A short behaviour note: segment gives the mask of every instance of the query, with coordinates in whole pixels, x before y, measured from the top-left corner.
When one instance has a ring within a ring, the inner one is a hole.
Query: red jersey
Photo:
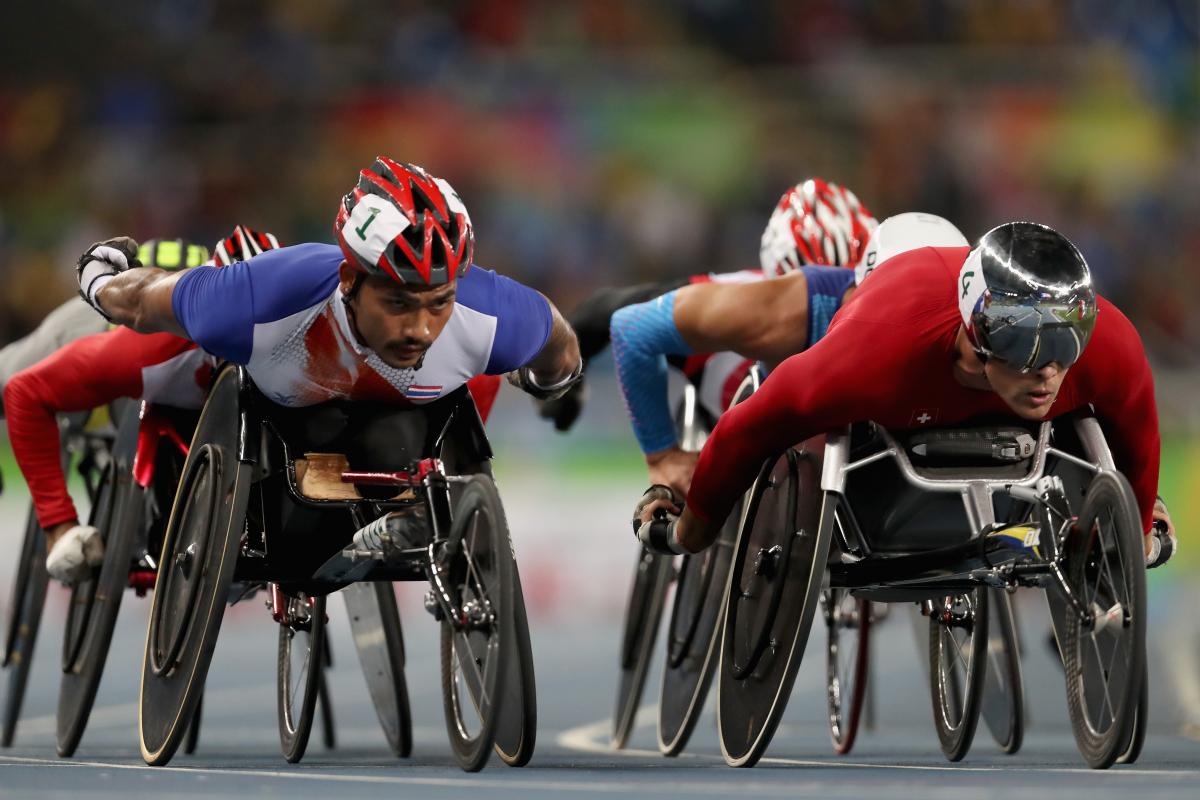
[[[969,248],[922,248],[896,256],[877,269],[833,319],[826,336],[809,349],[784,361],[750,399],[724,414],[702,450],[687,499],[688,506],[698,517],[714,523],[725,520],[736,499],[748,488],[762,463],[791,445],[851,423],[871,420],[893,429],[955,424],[980,415],[1012,413],[996,393],[961,386],[954,377],[955,341],[962,322],[956,299],[957,278]],[[1152,376],[1140,339],[1130,321],[1112,304],[1099,297],[1097,324],[1083,356],[1068,371],[1047,420],[1092,403],[1117,465],[1131,483],[1139,503],[1144,530],[1149,531],[1158,481],[1160,442]]]

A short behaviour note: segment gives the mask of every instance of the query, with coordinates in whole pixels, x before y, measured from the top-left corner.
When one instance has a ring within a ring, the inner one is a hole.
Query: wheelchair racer
[[[29,487],[38,521],[47,536],[47,570],[52,578],[71,583],[84,578],[103,561],[103,542],[98,529],[82,523],[67,489],[59,452],[57,414],[103,408],[122,396],[185,409],[200,409],[206,397],[215,361],[188,340],[166,333],[146,335],[122,327],[77,338],[12,377],[4,388],[4,401],[13,453]],[[181,241],[148,241],[138,248],[137,262],[147,267],[169,272],[194,267],[208,260],[208,249]],[[276,236],[240,225],[214,248],[214,264],[223,267],[280,247]],[[105,322],[77,298],[70,302]]]
[[[1152,377],[1142,344],[1132,324],[1115,306],[1095,294],[1085,260],[1068,238],[1044,225],[1012,221],[985,233],[976,247],[926,247],[904,253],[884,261],[832,323],[826,336],[805,352],[786,359],[751,398],[725,414],[703,448],[682,510],[668,487],[653,486],[634,510],[639,539],[654,552],[698,552],[714,541],[726,516],[764,461],[792,445],[831,429],[868,419],[896,429],[951,424],[984,414],[1006,413],[1031,421],[1051,419],[1090,404],[1103,427],[1117,465],[1132,484],[1141,514],[1147,566],[1164,564],[1176,550],[1175,534],[1164,502],[1157,497],[1160,445]],[[659,521],[655,512],[680,513],[677,518]]]

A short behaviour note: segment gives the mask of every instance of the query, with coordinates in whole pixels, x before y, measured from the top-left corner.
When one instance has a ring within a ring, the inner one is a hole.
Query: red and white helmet
[[[246,225],[237,225],[230,236],[218,241],[213,250],[213,261],[218,266],[227,266],[235,262],[248,260],[266,251],[280,248],[280,243],[274,235],[269,233],[260,233]]]
[[[356,187],[342,199],[335,221],[335,232],[347,262],[368,274],[386,276],[399,283],[435,286],[452,282],[464,274],[472,262],[474,241],[473,228],[465,206],[451,185],[445,180],[431,175],[420,167],[379,156],[370,167],[361,171]]]
[[[767,224],[760,244],[760,262],[766,277],[782,276],[810,264],[829,266],[854,267],[861,258],[869,236],[877,225],[877,221],[852,192],[836,184],[817,178],[812,178],[794,186],[782,196]]]

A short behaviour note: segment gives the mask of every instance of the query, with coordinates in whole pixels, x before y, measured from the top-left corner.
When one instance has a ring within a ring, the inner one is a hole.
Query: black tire
[[[1017,753],[1022,745],[1025,721],[1024,708],[1023,679],[1015,621],[1015,613],[1010,596],[1005,590],[993,590],[989,602],[989,624],[988,665],[984,683],[981,711],[982,718],[1003,753],[1010,755]]]
[[[38,525],[32,505],[27,520],[16,578],[12,591],[7,632],[4,665],[8,672],[7,688],[3,713],[3,726],[0,730],[0,747],[10,747],[13,742],[32,664],[40,622],[44,609],[49,579],[45,569],[46,553],[45,535]]]
[[[764,753],[785,710],[817,608],[833,526],[836,498],[820,491],[821,458],[807,451],[790,449],[783,455],[764,464],[750,493],[733,558],[723,624],[717,710],[722,753],[731,766],[752,767]],[[823,452],[823,439],[813,445],[818,453]]]
[[[76,585],[72,590],[64,636],[63,661],[57,713],[57,752],[62,757],[72,757],[85,730],[104,670],[121,603],[127,586],[134,548],[144,516],[144,492],[134,481],[128,465],[114,461],[101,484],[89,522],[99,530],[105,541],[104,562],[91,578]]]
[[[476,620],[460,629],[447,620],[441,622],[441,657],[443,701],[447,731],[455,755],[464,771],[480,771],[491,754],[509,686],[508,666],[520,656],[509,651],[517,646],[514,622],[514,576],[512,551],[498,493],[489,475],[474,475],[465,483],[445,546],[448,553],[441,580],[456,606]]]
[[[313,597],[300,593],[294,596],[286,594],[289,622],[279,625],[277,672],[277,709],[281,750],[288,763],[297,763],[303,757],[312,728],[320,684],[324,671],[324,639],[326,597]]]
[[[1067,543],[1066,576],[1073,592],[1093,610],[1094,622],[1086,628],[1074,612],[1067,615],[1064,638],[1061,642],[1066,679],[1068,709],[1079,750],[1091,768],[1108,768],[1132,743],[1145,668],[1146,629],[1145,624],[1145,572],[1138,507],[1129,483],[1117,473],[1099,473],[1088,487],[1075,527]]]
[[[947,598],[936,604],[929,622],[929,657],[931,694],[934,722],[942,751],[949,761],[956,762],[962,759],[969,750],[979,721],[987,664],[989,604],[989,589],[980,588],[962,595]]]
[[[865,599],[852,597],[846,589],[827,589],[822,592],[822,607],[827,634],[826,684],[827,716],[832,746],[837,754],[846,756],[853,748],[865,704],[869,665],[871,618],[871,603]]]
[[[181,743],[201,695],[220,628],[239,551],[249,497],[252,465],[239,461],[242,407],[241,369],[229,367],[218,375],[198,421],[166,530],[151,608],[142,673],[140,709],[140,748],[145,762],[153,766],[167,763]]]
[[[643,693],[665,604],[666,593],[674,570],[673,558],[650,553],[639,548],[623,626],[619,666],[620,672],[613,721],[611,744],[616,749],[624,748],[635,726],[636,717]]]
[[[394,756],[406,759],[412,752],[412,721],[404,670],[405,656],[401,623],[392,584],[388,582],[353,583],[342,590],[350,621],[352,635],[369,692],[384,735]]]
[[[336,730],[328,679],[328,672],[332,667],[332,649],[327,629],[326,628],[323,652],[323,663],[318,685],[318,702],[322,724],[322,739],[325,749],[330,750],[336,749]]]
[[[1143,749],[1147,730],[1149,702],[1148,679],[1148,668],[1142,680],[1135,720],[1129,743],[1123,752],[1117,757],[1116,764],[1131,764],[1136,763]]]
[[[744,502],[739,502],[723,527],[716,542],[703,553],[684,557],[681,562],[667,634],[667,649],[659,703],[658,734],[659,749],[665,756],[676,757],[686,746],[703,711],[707,695],[719,663],[721,624],[725,608],[725,593]]]
[[[193,755],[197,747],[202,723],[203,711],[203,693],[196,705],[195,709],[189,722],[183,745],[183,751],[185,755]]]
[[[511,767],[524,767],[532,757],[536,744],[537,714],[536,687],[533,656],[527,616],[519,574],[514,559],[513,606],[516,647],[508,651],[514,656],[507,667],[507,683],[495,737],[495,751],[504,763]]]

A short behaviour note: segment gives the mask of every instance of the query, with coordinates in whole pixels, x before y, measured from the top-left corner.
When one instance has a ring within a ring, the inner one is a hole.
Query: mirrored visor
[[[1056,361],[1064,370],[1079,360],[1090,336],[1094,321],[1094,314],[1083,320],[1077,307],[1047,307],[995,305],[980,311],[976,326],[980,345],[989,356],[998,358],[1023,371],[1040,369]]]

